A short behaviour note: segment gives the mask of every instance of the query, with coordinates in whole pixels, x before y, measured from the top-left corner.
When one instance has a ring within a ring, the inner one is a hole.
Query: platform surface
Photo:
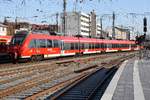
[[[102,100],[150,100],[150,59],[142,59],[134,58],[129,60],[128,60],[124,62],[123,63],[116,73],[112,80],[111,81],[104,94],[101,99]]]

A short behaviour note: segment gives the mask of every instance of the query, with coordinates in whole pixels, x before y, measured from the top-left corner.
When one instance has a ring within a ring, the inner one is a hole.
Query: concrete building
[[[124,40],[130,40],[130,33],[129,29],[121,27],[115,27],[115,39]]]
[[[84,13],[78,12],[68,12],[65,18],[65,35],[73,36],[77,35],[81,35],[87,37],[89,36],[90,30],[90,15]],[[61,29],[61,32],[64,32],[62,24],[61,27],[62,25]]]
[[[0,24],[0,36],[6,36],[7,34],[7,26],[2,24]]]
[[[90,35],[90,26],[91,20],[89,19],[91,19],[89,14],[81,13],[80,14],[80,20],[79,18],[80,22],[80,24],[79,22],[80,26],[79,24],[80,32],[81,35],[89,37]]]
[[[100,38],[101,36],[101,28],[100,24],[97,24],[96,27],[96,37]]]
[[[129,29],[122,27],[115,27],[115,39],[120,40],[130,40],[130,33]],[[112,37],[112,27],[109,27],[106,29],[108,33],[108,35],[111,39]]]
[[[78,35],[82,35],[84,37],[96,37],[96,31],[97,33],[96,26],[96,14],[93,12],[90,13],[92,14],[86,14],[82,12],[69,12],[66,14],[65,21],[65,35],[73,36]],[[62,25],[61,29],[62,31],[60,32],[64,32],[62,24],[61,27]]]

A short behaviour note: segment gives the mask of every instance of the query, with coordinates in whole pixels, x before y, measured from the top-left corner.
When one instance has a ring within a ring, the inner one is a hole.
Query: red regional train
[[[0,36],[0,44],[8,44],[11,40],[11,36]]]
[[[10,41],[9,54],[14,58],[12,59],[29,58],[32,60],[41,60],[45,58],[50,58],[54,57],[67,56],[79,54],[89,54],[94,53],[109,52],[122,51],[126,51],[137,50],[138,48],[135,43],[135,41],[119,40],[108,40],[91,38],[75,37],[63,36],[59,36],[51,35],[47,32],[31,31],[19,31],[21,32],[17,32],[12,38],[11,43]]]
[[[0,55],[2,53],[6,53],[8,47],[8,43],[9,44],[11,40],[11,36],[0,36]]]

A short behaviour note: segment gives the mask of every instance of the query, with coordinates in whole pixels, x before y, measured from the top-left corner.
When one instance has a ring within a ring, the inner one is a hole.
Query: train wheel
[[[32,63],[33,62],[37,61],[37,55],[33,55],[31,58]]]
[[[31,61],[35,62],[36,61],[40,61],[44,59],[44,56],[42,55],[34,55],[31,57]]]
[[[11,55],[12,63],[15,64],[18,62],[18,55],[16,51],[15,53]]]
[[[38,61],[42,61],[44,58],[44,56],[42,55],[38,55]]]

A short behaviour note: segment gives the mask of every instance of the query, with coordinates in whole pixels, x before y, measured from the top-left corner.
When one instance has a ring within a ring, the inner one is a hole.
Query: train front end
[[[18,31],[20,32],[16,32],[14,36],[12,38],[10,43],[9,50],[8,51],[10,55],[13,62],[14,63],[16,63],[20,57],[21,55],[22,50],[23,52],[24,42],[29,32],[27,31]]]

